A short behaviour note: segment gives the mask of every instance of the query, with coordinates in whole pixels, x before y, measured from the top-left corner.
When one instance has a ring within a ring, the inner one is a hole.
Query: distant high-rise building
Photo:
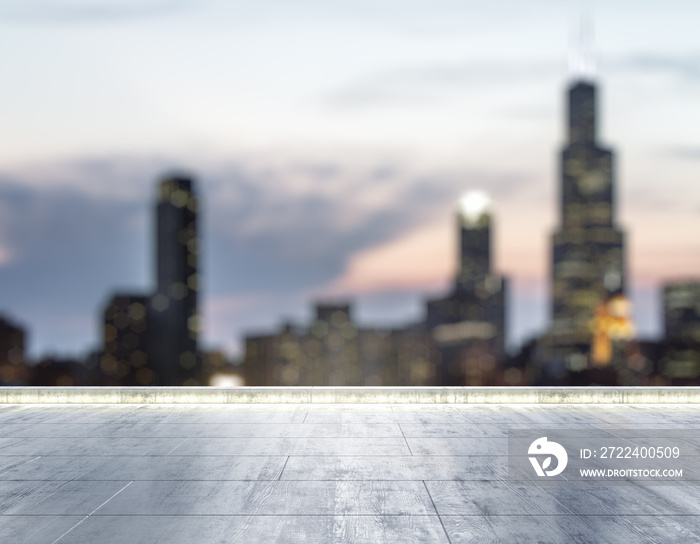
[[[700,281],[680,281],[669,283],[664,286],[664,324],[666,341],[674,343],[692,343],[700,347]]]
[[[27,378],[27,368],[25,360],[25,331],[18,325],[0,316],[0,384],[22,384],[26,382]]]
[[[153,334],[149,327],[150,322],[148,313],[149,297],[143,295],[115,294],[104,309],[103,339],[104,337],[103,350],[100,360],[100,370],[103,383],[110,385],[155,385],[159,383],[159,378],[153,368],[154,362],[151,355],[153,345]]]
[[[438,380],[443,385],[477,384],[498,364],[504,353],[505,324],[505,296],[507,285],[505,278],[493,272],[491,254],[491,233],[494,220],[491,213],[489,197],[484,193],[477,191],[465,194],[460,200],[457,216],[457,226],[460,240],[459,249],[459,268],[452,291],[447,297],[428,301],[426,325],[442,355]]]
[[[158,376],[160,385],[201,385],[201,364],[197,349],[197,340],[200,323],[197,302],[201,281],[198,272],[198,258],[200,243],[197,233],[198,204],[191,178],[180,175],[171,175],[159,184],[156,217],[157,285],[156,292],[151,299],[149,313],[154,334],[154,341],[152,353],[153,367]]]
[[[700,379],[700,280],[687,280],[670,282],[664,285],[663,296],[665,337],[661,345],[661,356],[658,362],[658,368],[667,385],[696,385]]]
[[[571,368],[581,369],[590,364],[590,355],[593,338],[593,321],[598,311],[614,297],[624,296],[626,284],[623,232],[616,225],[616,210],[613,153],[609,150],[599,146],[597,141],[596,86],[587,78],[578,78],[572,82],[568,90],[568,141],[561,154],[561,181],[559,197],[559,224],[552,237],[551,278],[551,327],[541,343],[540,356],[550,362],[558,362]]]

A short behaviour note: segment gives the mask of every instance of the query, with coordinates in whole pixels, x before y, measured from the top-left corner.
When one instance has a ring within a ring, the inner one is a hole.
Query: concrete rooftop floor
[[[24,405],[0,405],[0,542],[9,544],[300,543],[525,543],[529,542],[662,543],[700,542],[700,486],[597,486],[579,487],[520,485],[507,479],[507,433],[510,428],[594,427],[599,425],[700,429],[700,405],[338,405]]]

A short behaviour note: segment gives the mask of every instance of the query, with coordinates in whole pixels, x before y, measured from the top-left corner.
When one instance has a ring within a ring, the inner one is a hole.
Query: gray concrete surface
[[[350,543],[354,544],[405,543],[700,543],[700,486],[538,486],[507,480],[507,431],[512,428],[551,428],[561,426],[581,428],[630,427],[699,429],[700,406],[620,404],[613,405],[341,404],[288,403],[282,404],[174,405],[124,404],[0,405],[0,542],[11,544]]]
[[[700,387],[588,387],[235,387],[231,388],[223,387],[0,387],[0,404],[265,404],[465,404],[700,404]]]

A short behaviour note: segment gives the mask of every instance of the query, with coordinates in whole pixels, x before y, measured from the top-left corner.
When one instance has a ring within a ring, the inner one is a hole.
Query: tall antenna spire
[[[579,7],[579,12],[577,20],[577,32],[572,33],[572,37],[569,50],[569,76],[572,81],[583,81],[592,82],[595,78],[596,69],[593,48],[592,10],[588,2],[582,2]]]

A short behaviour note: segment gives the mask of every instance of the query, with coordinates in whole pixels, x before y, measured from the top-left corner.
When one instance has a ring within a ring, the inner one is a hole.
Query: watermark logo
[[[568,456],[566,451],[563,446],[555,442],[548,441],[546,437],[541,437],[532,442],[528,450],[528,455],[534,456],[529,458],[532,465],[538,476],[556,476],[562,473],[566,467],[568,462]],[[550,466],[552,461],[552,457],[557,459],[556,469],[547,470]],[[540,465],[537,457],[547,456]]]
[[[608,484],[647,485],[696,485],[700,488],[700,465],[697,448],[690,445],[689,439],[694,443],[700,443],[700,429],[674,428],[669,429],[609,428],[602,429],[578,424],[576,428],[518,428],[508,429],[508,481],[539,486],[563,486],[579,484],[586,485],[596,482]]]

